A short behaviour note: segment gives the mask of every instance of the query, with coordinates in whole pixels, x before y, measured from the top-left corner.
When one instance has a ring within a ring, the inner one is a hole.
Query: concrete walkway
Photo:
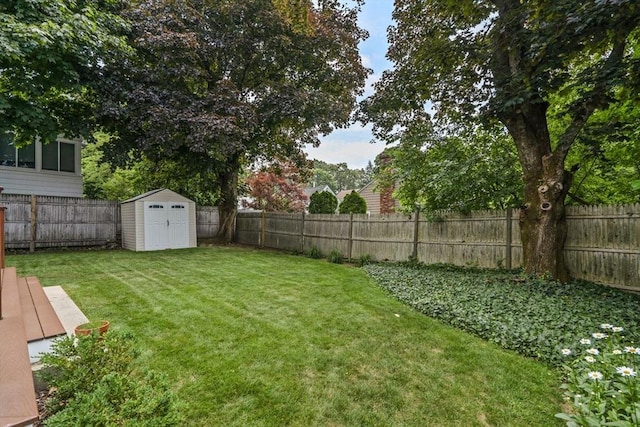
[[[43,288],[50,302],[67,333],[69,335],[73,334],[76,326],[88,322],[88,319],[60,286],[50,286]]]
[[[67,335],[73,335],[75,327],[81,324],[88,322],[88,319],[60,286],[42,287],[51,304]],[[49,353],[56,338],[55,337],[28,342],[28,350],[31,364],[34,371],[41,368],[40,361],[42,353]]]

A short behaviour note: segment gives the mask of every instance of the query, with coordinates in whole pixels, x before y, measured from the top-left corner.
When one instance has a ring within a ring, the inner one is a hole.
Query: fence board
[[[218,207],[214,207],[196,206],[196,231],[198,239],[205,238],[212,238],[216,236],[220,226],[219,213]]]
[[[92,246],[116,242],[120,229],[120,211],[118,202],[63,197],[41,196],[35,197],[35,208],[33,222],[35,234],[32,235],[32,196],[16,195],[4,195],[2,201],[7,208],[6,231],[6,247],[12,249],[36,248],[70,246]]]
[[[326,254],[333,250],[338,250],[354,259],[367,254],[376,260],[405,261],[413,254],[414,244],[418,261],[426,263],[446,263],[463,266],[468,265],[492,268],[504,267],[509,251],[512,269],[521,267],[523,258],[517,210],[511,214],[511,242],[507,241],[507,211],[482,211],[466,215],[452,212],[437,212],[434,220],[412,215],[341,215],[307,215],[298,219],[290,217],[285,221],[279,222],[272,218],[268,231],[269,236],[280,236],[280,240],[270,238],[270,247],[286,249],[302,246],[306,252],[315,247]],[[640,289],[640,204],[620,206],[605,206],[567,207],[568,236],[565,247],[566,264],[573,277],[627,288]],[[238,242],[255,244],[261,226],[260,215],[240,213],[238,219]],[[295,221],[304,222],[303,230]],[[290,236],[284,244],[281,236]]]
[[[260,212],[239,212],[236,223],[236,236],[239,243],[264,246],[291,251],[309,251],[315,247],[325,254],[335,250],[354,259],[366,254],[377,260],[405,261],[411,257],[415,246],[418,261],[426,263],[445,263],[495,268],[504,265],[506,254],[510,250],[512,267],[517,268],[522,265],[522,249],[517,212],[511,216],[512,242],[507,242],[507,211],[484,211],[465,215],[448,212],[439,212],[435,221],[420,216],[396,214],[386,215],[314,215],[269,213],[264,215]],[[588,206],[567,208],[568,235],[564,250],[567,266],[573,277],[627,288],[640,289],[640,204],[619,206]],[[35,243],[32,239],[31,196],[3,195],[2,202],[6,206],[5,243],[8,249],[36,247],[77,246],[99,245],[117,241],[120,230],[120,204],[116,202],[60,197],[37,196],[35,207]],[[218,208],[196,207],[198,237],[214,237],[219,227]]]

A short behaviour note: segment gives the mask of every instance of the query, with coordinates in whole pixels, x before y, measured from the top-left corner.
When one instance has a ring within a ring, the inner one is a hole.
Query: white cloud
[[[358,169],[365,168],[369,161],[374,162],[376,156],[385,149],[385,144],[382,142],[371,143],[372,137],[370,125],[364,127],[360,124],[353,124],[350,128],[336,130],[326,137],[322,137],[320,146],[316,148],[307,145],[305,151],[310,159],[318,159],[332,164],[343,163],[347,163],[350,169]]]

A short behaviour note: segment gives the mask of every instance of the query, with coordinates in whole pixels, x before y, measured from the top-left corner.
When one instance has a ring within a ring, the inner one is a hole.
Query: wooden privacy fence
[[[32,251],[39,248],[82,246],[96,246],[110,244],[119,244],[121,232],[121,222],[120,203],[116,201],[95,200],[78,198],[43,196],[3,195],[0,203],[5,209],[5,246],[9,249],[28,249]],[[219,227],[218,207],[196,207],[197,234],[199,238],[215,236]]]
[[[64,197],[43,196],[5,195],[1,201],[6,207],[6,247],[10,249],[30,249],[69,246],[95,246],[116,242],[120,231],[120,211],[118,202]]]
[[[412,257],[423,263],[443,263],[494,268],[518,268],[523,264],[518,217],[509,209],[498,211],[481,211],[466,215],[449,212],[439,212],[436,221],[419,214],[363,215],[324,215],[241,212],[237,216],[236,237],[239,243],[307,253],[314,246],[326,255],[333,250],[340,251],[345,257],[353,260],[367,254],[376,260],[405,261]],[[572,277],[640,291],[640,204],[621,206],[567,207],[568,236],[565,246],[566,262]]]
[[[202,206],[196,206],[196,230],[198,239],[215,237],[219,228],[219,216],[218,207]]]
[[[405,261],[412,257],[421,262],[488,267],[518,268],[522,263],[522,251],[517,217],[510,210],[477,212],[467,215],[441,211],[437,220],[431,220],[420,214],[364,215],[318,215],[239,212],[236,224],[236,239],[240,243],[308,253],[314,247],[327,254],[333,250],[340,251],[346,258],[355,259],[368,254],[375,260]],[[10,249],[29,249],[66,246],[93,246],[119,242],[121,227],[119,202],[60,197],[3,195],[0,203],[5,209],[5,246]],[[640,204],[621,206],[567,207],[568,236],[565,246],[565,257],[572,277],[640,290]],[[196,214],[198,238],[214,237],[219,227],[218,208],[198,206]]]

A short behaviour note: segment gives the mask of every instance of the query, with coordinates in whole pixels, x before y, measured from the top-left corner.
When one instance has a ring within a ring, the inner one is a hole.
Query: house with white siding
[[[3,194],[16,194],[71,197],[82,197],[81,148],[82,141],[68,139],[61,137],[54,142],[45,145],[38,139],[28,146],[18,148],[14,146],[11,135],[5,134],[0,136],[0,186],[4,187]]]

